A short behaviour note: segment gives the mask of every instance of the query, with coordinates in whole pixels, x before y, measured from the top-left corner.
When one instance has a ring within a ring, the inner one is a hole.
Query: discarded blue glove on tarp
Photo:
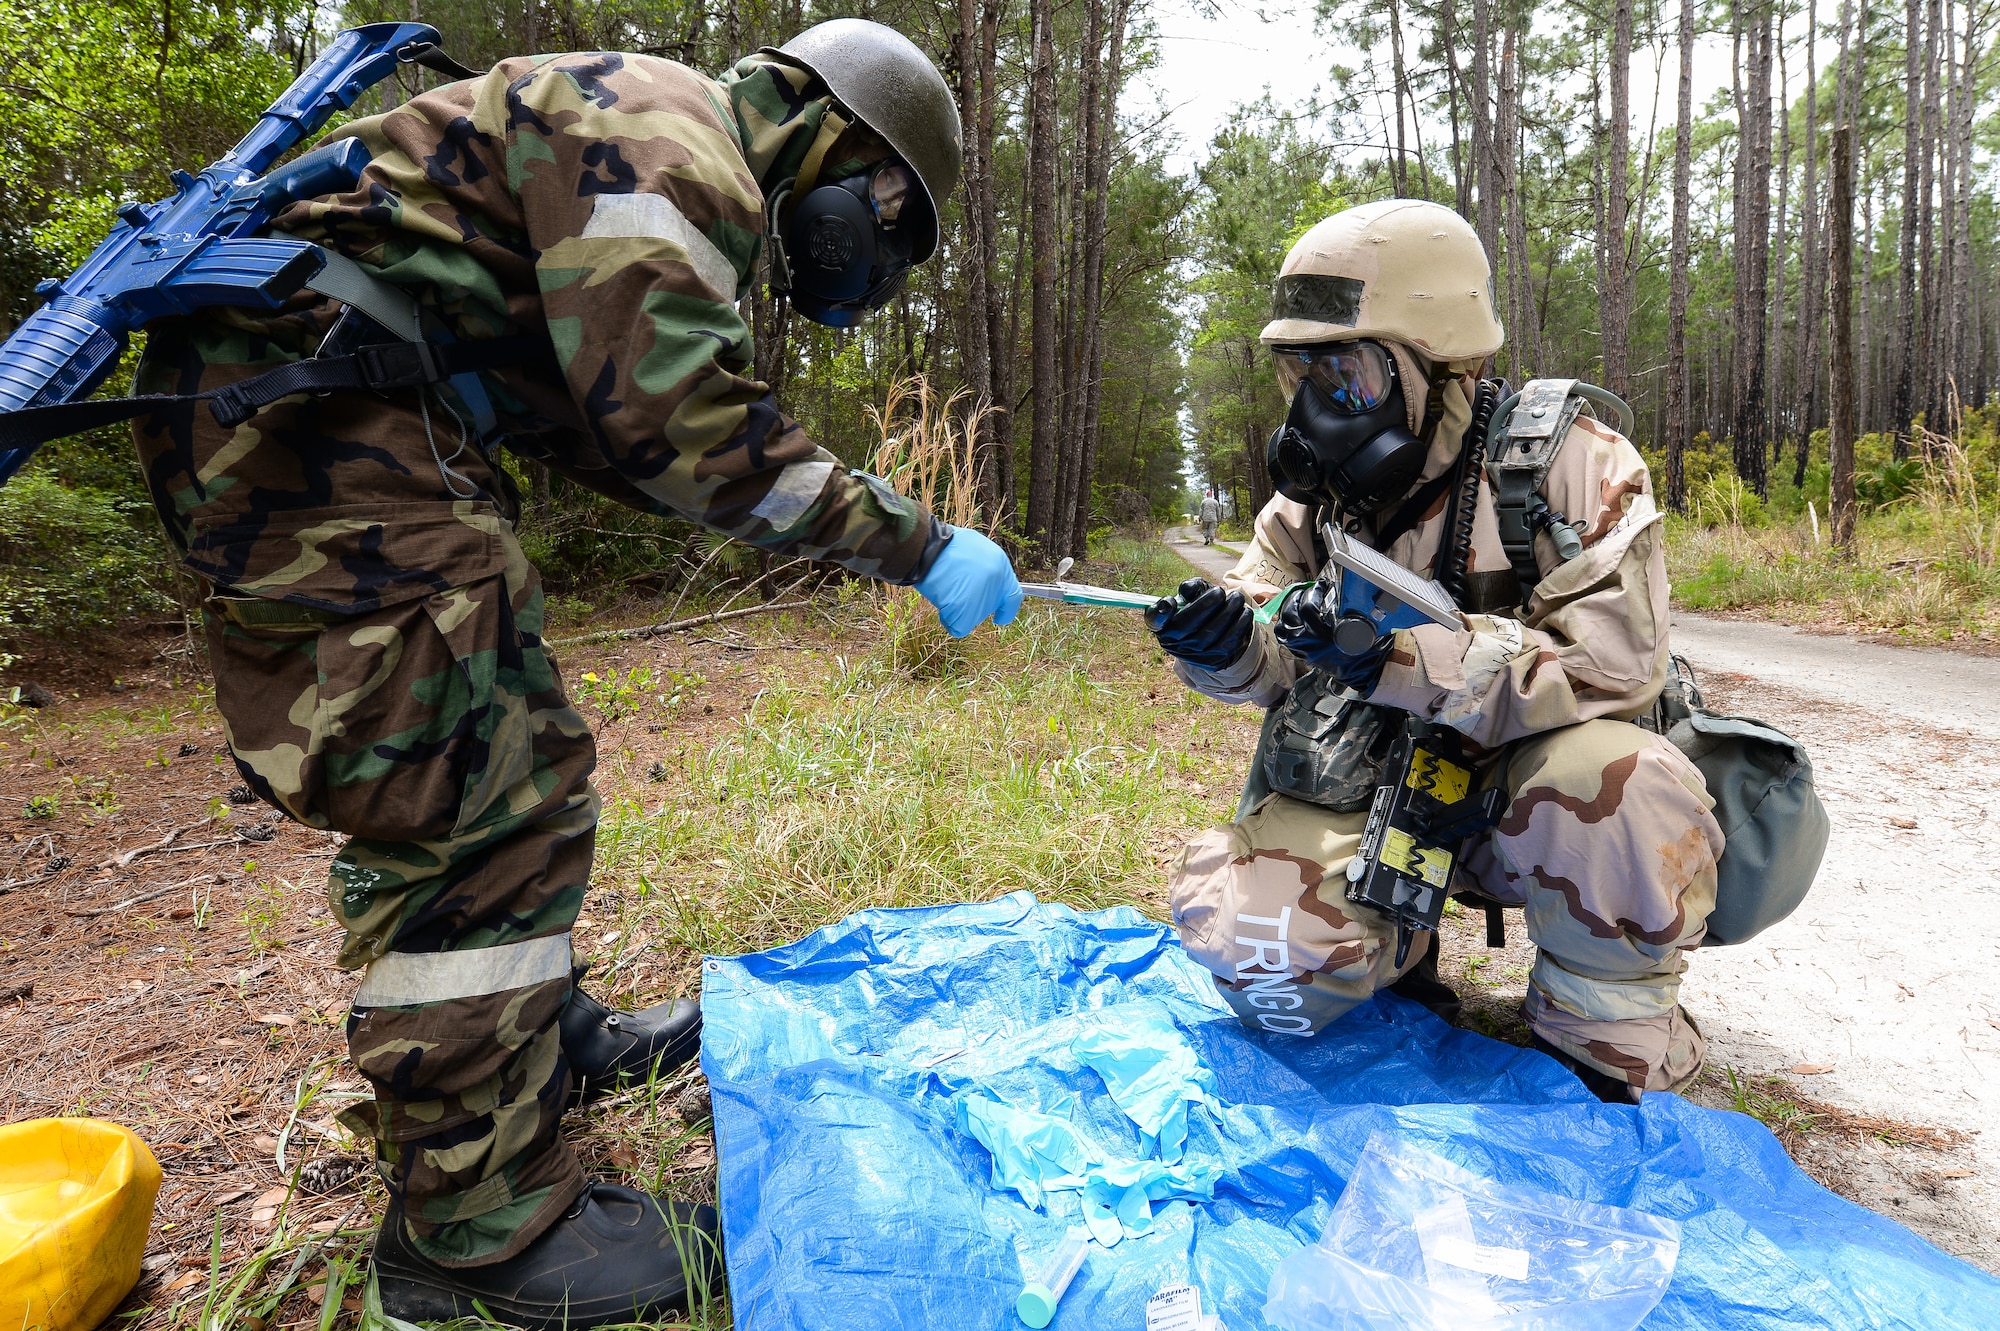
[[[1213,1080],[1217,1108],[1188,1112],[1182,1162],[1217,1170],[1212,1199],[1157,1204],[1148,1233],[1090,1253],[1050,1324],[1057,1328],[1143,1326],[1145,1300],[1168,1283],[1194,1283],[1228,1328],[1256,1328],[1278,1263],[1319,1238],[1371,1135],[1383,1131],[1492,1181],[1662,1216],[1680,1224],[1681,1248],[1668,1291],[1642,1325],[1648,1331],[2000,1327],[2000,1282],[1809,1181],[1756,1121],[1652,1093],[1637,1107],[1601,1105],[1549,1058],[1448,1027],[1414,1003],[1379,994],[1309,1041],[1243,1029],[1168,929],[1125,909],[1082,914],[1019,893],[982,905],[860,913],[781,949],[704,964],[704,1061],[714,1105],[731,1310],[743,1331],[854,1327],[1009,1327],[1024,1275],[1059,1245],[1071,1222],[992,1184],[995,1155],[959,1122],[970,1096],[1052,1117],[1060,1101],[1080,1141],[1127,1160],[1144,1160],[1140,1129],[1073,1045],[1131,1012],[1163,1009]]]
[[[958,1100],[958,1126],[992,1153],[991,1186],[1015,1191],[1029,1206],[1046,1210],[1059,1204],[1050,1194],[1072,1191],[1078,1194],[1083,1221],[1096,1241],[1105,1248],[1152,1230],[1155,1202],[1212,1198],[1218,1167],[1181,1161],[1190,1102],[1220,1109],[1213,1096],[1214,1081],[1163,1005],[1139,1000],[1120,1008],[1117,1022],[1105,1022],[1071,1040],[1069,1048],[1082,1065],[1099,1074],[1114,1104],[1131,1120],[1139,1135],[1139,1158],[1127,1157],[1087,1139],[1071,1120],[1075,1095],[1060,1094],[1046,1112],[1016,1107],[981,1091],[965,1091]]]
[[[1204,1104],[1216,1109],[1214,1075],[1201,1062],[1164,1007],[1139,1013],[1121,1013],[1117,1021],[1106,1021],[1072,1041],[1071,1049],[1082,1063],[1098,1073],[1115,1103],[1130,1117],[1141,1133],[1142,1152],[1170,1163],[1180,1161],[1187,1132],[1187,1111],[1190,1104]]]

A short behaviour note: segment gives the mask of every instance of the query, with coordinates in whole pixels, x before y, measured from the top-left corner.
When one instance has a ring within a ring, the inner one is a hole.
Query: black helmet
[[[806,69],[825,83],[835,99],[884,140],[915,173],[933,218],[941,215],[943,202],[957,185],[962,165],[961,125],[954,99],[939,70],[912,41],[890,27],[864,19],[844,18],[816,24],[778,48],[763,48]],[[922,263],[935,252],[938,237],[933,226],[909,261]]]

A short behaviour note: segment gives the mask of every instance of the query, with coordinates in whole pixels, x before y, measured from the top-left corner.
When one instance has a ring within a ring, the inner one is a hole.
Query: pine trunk
[[[1464,94],[1463,77],[1458,58],[1455,0],[1441,0],[1439,11],[1439,43],[1445,63],[1446,81],[1446,100],[1451,137],[1451,157],[1455,210],[1469,221],[1473,220],[1470,174],[1466,169],[1461,138],[1460,102]]]
[[[1921,52],[1923,37],[1919,0],[1905,0],[1905,127],[1898,291],[1896,363],[1890,427],[1896,432],[1895,457],[1908,457],[1911,424],[1915,409],[1915,381],[1917,346],[1917,228],[1916,210],[1921,178],[1922,104]]]
[[[1495,174],[1506,232],[1507,324],[1514,332],[1513,368],[1518,379],[1532,378],[1538,359],[1532,317],[1531,285],[1520,166],[1521,154],[1518,115],[1518,27],[1510,20],[1504,34],[1499,73],[1499,94],[1494,135]]]
[[[1936,234],[1937,153],[1939,110],[1939,37],[1942,26],[1941,0],[1930,0],[1925,27],[1924,64],[1924,100],[1920,139],[1921,162],[1918,193],[1919,315],[1917,343],[1918,407],[1924,414],[1927,428],[1936,429],[1941,397],[1938,327],[1938,311],[1942,301]]]
[[[963,175],[964,209],[962,271],[965,291],[965,342],[962,354],[966,392],[966,439],[981,517],[988,526],[997,521],[1000,505],[990,432],[993,393],[992,352],[988,306],[990,299],[990,239],[985,231],[982,201],[991,148],[981,136],[978,76],[981,62],[976,0],[959,0],[957,41],[958,103],[961,124],[966,128]]]
[[[1798,352],[1793,381],[1793,413],[1796,438],[1794,486],[1803,486],[1810,453],[1811,436],[1818,410],[1820,330],[1825,268],[1819,240],[1819,203],[1817,191],[1817,116],[1818,88],[1816,67],[1817,0],[1808,0],[1806,56],[1807,97],[1801,207],[1802,229],[1800,249],[1801,284],[1796,343]]]
[[[1669,266],[1669,311],[1667,403],[1665,437],[1667,469],[1665,494],[1668,507],[1677,512],[1686,510],[1685,450],[1691,435],[1689,366],[1686,339],[1687,309],[1690,295],[1689,254],[1691,197],[1693,56],[1695,39],[1694,7],[1700,0],[1681,0],[1679,16],[1679,78],[1673,173],[1672,233]]]
[[[1392,181],[1397,197],[1408,197],[1408,163],[1405,136],[1405,101],[1409,92],[1403,52],[1400,0],[1388,0],[1392,62],[1393,92],[1392,99],[1395,109],[1394,156],[1392,162]]]
[[[1627,231],[1629,204],[1628,181],[1630,106],[1630,71],[1633,36],[1633,0],[1614,0],[1610,72],[1611,126],[1605,216],[1606,246],[1606,286],[1602,300],[1602,343],[1605,386],[1620,397],[1629,397],[1630,329],[1633,287]]]
[[[1061,461],[1057,448],[1059,382],[1058,345],[1060,337],[1056,287],[1060,243],[1057,214],[1056,59],[1052,30],[1052,0],[1031,0],[1033,65],[1031,77],[1028,161],[1032,278],[1029,340],[1032,348],[1030,475],[1026,537],[1031,548],[1029,561],[1037,567],[1050,557],[1056,512],[1058,474]]]
[[[1767,264],[1769,255],[1772,25],[1769,9],[1758,14],[1748,30],[1749,78],[1742,101],[1737,202],[1739,245],[1737,250],[1738,288],[1732,434],[1735,467],[1740,478],[1762,497],[1767,491],[1767,466],[1763,442],[1765,418],[1765,314],[1767,307]]]
[[[1063,459],[1051,553],[1067,555],[1080,510],[1087,508],[1089,480],[1083,469],[1082,425],[1089,373],[1083,305],[1086,299],[1084,273],[1091,244],[1088,222],[1090,185],[1100,129],[1098,101],[1102,71],[1104,0],[1083,0],[1085,33],[1078,53],[1079,85],[1075,125],[1069,140],[1082,139],[1081,150],[1070,154],[1069,261],[1065,264],[1062,321],[1063,395],[1059,410],[1059,446]]]
[[[1830,504],[1834,544],[1851,551],[1855,528],[1854,448],[1856,432],[1854,389],[1856,373],[1852,339],[1853,201],[1854,157],[1851,126],[1843,122],[1834,127],[1830,168],[1829,247],[1828,263],[1831,292],[1831,358],[1828,370],[1831,403],[1830,436]]]
[[[1975,109],[1977,105],[1979,40],[1977,7],[1967,3],[1962,60],[1959,79],[1960,97],[1955,122],[1954,149],[1957,202],[1953,243],[1957,280],[1952,284],[1953,366],[1957,396],[1961,402],[1983,402],[1985,386],[1978,380],[1978,356],[1973,344],[1976,326],[1972,313],[1973,291],[1978,279],[1972,251],[1973,172],[1972,157]]]
[[[1471,157],[1477,191],[1475,227],[1491,264],[1499,265],[1500,207],[1500,149],[1496,146],[1492,99],[1492,0],[1474,0],[1474,40],[1471,107]]]
[[[999,236],[995,150],[999,92],[996,85],[999,26],[1006,0],[985,0],[980,9],[980,108],[977,135],[981,145],[980,230],[986,241],[985,259],[988,267],[986,310],[992,409],[985,426],[990,443],[992,502],[987,511],[988,521],[998,530],[1011,530],[1017,515],[1014,434],[1015,349],[1006,301],[1002,301],[998,283]]]
[[[1099,109],[1100,126],[1089,160],[1090,181],[1085,221],[1087,232],[1084,278],[1084,398],[1079,443],[1082,453],[1080,494],[1072,525],[1069,553],[1079,559],[1086,558],[1093,486],[1098,462],[1101,427],[1104,348],[1102,322],[1104,261],[1108,232],[1110,163],[1117,138],[1117,105],[1121,86],[1124,42],[1131,0],[1118,0],[1112,12]]]
[[[1769,229],[1771,286],[1770,314],[1766,338],[1766,361],[1780,373],[1785,365],[1784,322],[1787,282],[1786,240],[1788,235],[1791,152],[1788,73],[1785,58],[1782,13],[1777,23],[1776,46],[1778,81],[1775,109],[1779,127],[1778,184],[1773,226]],[[1787,433],[1787,394],[1772,390],[1766,394],[1771,418],[1767,431],[1773,461],[1777,460]]]

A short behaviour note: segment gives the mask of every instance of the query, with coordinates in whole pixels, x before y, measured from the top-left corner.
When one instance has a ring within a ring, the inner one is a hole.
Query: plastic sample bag
[[[1632,1331],[1662,1298],[1673,1275],[1679,1248],[1679,1224],[1641,1211],[1582,1202],[1534,1189],[1495,1183],[1385,1133],[1375,1133],[1366,1148],[1319,1241],[1278,1264],[1263,1312],[1282,1331]]]

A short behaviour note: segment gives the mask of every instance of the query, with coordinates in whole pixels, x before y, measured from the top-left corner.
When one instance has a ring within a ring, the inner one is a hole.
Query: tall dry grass
[[[979,508],[974,461],[975,441],[986,410],[966,412],[964,391],[943,396],[920,374],[894,382],[881,406],[869,408],[869,417],[880,435],[869,468],[901,494],[917,500],[948,524],[994,535],[994,519]],[[927,604],[913,589],[882,587],[879,594],[884,630],[878,649],[893,671],[920,677],[944,676],[964,667],[966,656],[963,644],[950,639]]]

